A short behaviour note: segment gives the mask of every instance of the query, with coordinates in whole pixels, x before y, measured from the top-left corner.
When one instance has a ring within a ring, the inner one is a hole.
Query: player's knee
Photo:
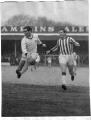
[[[24,67],[25,63],[24,59],[23,61],[22,59],[19,64],[18,69],[20,70]]]

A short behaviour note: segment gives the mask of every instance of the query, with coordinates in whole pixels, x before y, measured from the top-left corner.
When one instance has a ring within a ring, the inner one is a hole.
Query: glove
[[[43,47],[46,47],[46,44],[42,44]]]
[[[46,44],[41,43],[40,46],[42,47],[46,47]]]

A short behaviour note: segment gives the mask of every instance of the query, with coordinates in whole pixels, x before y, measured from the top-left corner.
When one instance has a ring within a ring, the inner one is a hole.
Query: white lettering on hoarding
[[[10,29],[11,33],[13,31],[17,32],[17,30],[18,32],[17,27],[12,27],[11,25],[11,31]]]
[[[82,27],[79,27],[79,32],[84,32],[84,27],[80,26]]]
[[[23,32],[23,27],[21,25],[20,30],[20,32]]]
[[[38,27],[36,25],[34,28],[35,33],[36,32],[38,32]]]
[[[69,26],[68,28],[66,25],[65,30],[68,32],[70,32]]]
[[[41,27],[40,25],[40,32],[46,32],[46,27]]]
[[[54,32],[54,27],[48,27],[48,32]]]
[[[39,33],[37,32],[42,33],[57,33],[59,31],[59,27],[49,26],[50,27],[42,26],[35,26],[33,30],[33,32]],[[88,26],[66,26],[65,29],[68,33],[87,33],[89,31]],[[20,26],[2,26],[1,28],[1,32],[11,32],[12,33],[23,32],[23,26],[18,27]],[[61,29],[61,26],[60,27]]]
[[[8,31],[7,27],[3,26],[5,27],[2,27],[1,31],[4,32],[8,32]]]
[[[72,26],[72,32],[77,32],[78,31],[77,28],[78,27]]]

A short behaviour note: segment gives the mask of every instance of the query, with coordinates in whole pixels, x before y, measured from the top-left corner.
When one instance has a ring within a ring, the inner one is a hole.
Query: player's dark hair
[[[64,33],[68,32],[64,29],[61,29],[58,33],[61,31]]]
[[[26,26],[22,29],[27,29],[27,31],[31,31],[32,33],[32,27],[30,26]]]
[[[66,33],[67,32],[64,28],[63,32]]]

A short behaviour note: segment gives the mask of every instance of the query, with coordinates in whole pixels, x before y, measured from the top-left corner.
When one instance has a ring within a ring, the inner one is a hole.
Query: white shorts
[[[70,65],[74,65],[75,64],[76,66],[76,62],[73,55],[64,55],[60,54],[59,57],[59,63],[62,64],[68,65],[66,64]]]

